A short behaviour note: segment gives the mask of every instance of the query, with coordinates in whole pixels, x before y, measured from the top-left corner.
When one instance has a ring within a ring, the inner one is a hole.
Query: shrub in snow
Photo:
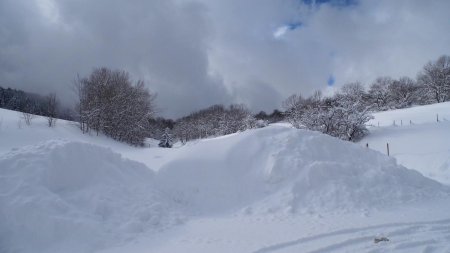
[[[36,116],[30,113],[24,112],[23,112],[21,117],[24,121],[26,125],[30,126],[34,117]]]
[[[286,117],[291,124],[297,128],[305,128],[311,130],[318,131],[345,140],[352,141],[356,141],[362,138],[368,131],[365,125],[372,117],[369,112],[367,107],[363,101],[362,97],[357,97],[358,95],[344,90],[344,92],[335,94],[335,96],[327,98],[322,98],[320,93],[317,93],[312,97],[305,99],[299,95],[292,96],[283,103],[286,110]]]

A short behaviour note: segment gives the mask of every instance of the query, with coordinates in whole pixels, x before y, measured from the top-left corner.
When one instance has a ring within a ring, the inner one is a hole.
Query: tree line
[[[312,96],[304,98],[300,95],[293,95],[286,99],[283,104],[286,118],[295,127],[319,131],[348,141],[357,141],[367,134],[366,124],[371,118],[371,113],[385,110],[406,108],[411,106],[445,102],[450,99],[450,56],[441,56],[436,61],[432,61],[426,64],[418,75],[416,80],[408,77],[402,77],[398,79],[393,79],[389,77],[378,77],[367,89],[359,82],[345,84],[334,95],[324,98],[320,92],[316,92]]]
[[[415,80],[406,76],[395,80],[387,76],[378,78],[367,87],[359,82],[345,84],[332,96],[325,97],[318,91],[307,98],[297,94],[289,97],[282,104],[284,111],[275,110],[270,114],[263,112],[253,115],[243,104],[223,105],[214,105],[175,120],[156,117],[157,108],[155,102],[156,94],[149,91],[141,80],[133,81],[127,72],[105,68],[94,69],[87,77],[77,77],[74,83],[77,99],[76,105],[70,114],[60,106],[55,94],[44,96],[28,93],[18,90],[0,88],[0,107],[49,117],[49,126],[51,118],[64,118],[78,121],[82,133],[101,133],[114,139],[134,145],[143,145],[147,137],[164,140],[161,146],[170,147],[173,140],[184,142],[195,139],[224,135],[233,133],[251,128],[262,127],[270,123],[286,120],[296,127],[318,131],[349,141],[357,141],[367,133],[366,124],[371,118],[371,112],[410,107],[410,106],[444,102],[450,100],[450,56],[441,56],[437,60],[427,63]]]
[[[52,118],[52,125],[57,117],[58,118],[68,120],[74,120],[73,115],[70,108],[61,105],[55,93],[50,93],[44,96],[37,94],[31,93],[16,89],[6,88],[0,87],[0,108],[11,110],[19,111],[24,113],[43,116]]]

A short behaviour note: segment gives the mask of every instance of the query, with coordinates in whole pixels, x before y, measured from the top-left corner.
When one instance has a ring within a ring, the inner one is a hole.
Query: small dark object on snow
[[[386,242],[391,241],[386,237],[379,237],[374,239],[374,243],[377,243],[385,241]]]

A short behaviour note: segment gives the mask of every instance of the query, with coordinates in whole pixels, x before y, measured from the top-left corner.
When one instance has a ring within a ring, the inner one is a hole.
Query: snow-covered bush
[[[355,97],[355,93],[350,93],[344,89],[342,93],[337,93],[334,97],[322,98],[319,92],[312,97],[305,99],[298,95],[292,96],[283,104],[287,107],[286,116],[289,122],[296,128],[305,128],[311,130],[318,131],[344,140],[353,141],[357,141],[367,134],[365,123],[369,121],[372,117],[369,112],[368,107],[364,104],[363,100]]]

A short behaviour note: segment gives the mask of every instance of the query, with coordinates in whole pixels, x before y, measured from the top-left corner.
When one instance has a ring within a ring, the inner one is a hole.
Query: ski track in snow
[[[450,252],[450,219],[436,221],[424,222],[396,223],[392,223],[365,227],[346,229],[305,237],[264,247],[253,252],[253,253],[286,252],[301,252],[310,253],[333,252],[369,252],[373,253],[380,252],[389,252],[393,251],[398,252]],[[381,233],[391,241],[387,242],[381,242],[376,245],[373,241],[376,235]],[[313,248],[319,245],[321,247]]]

